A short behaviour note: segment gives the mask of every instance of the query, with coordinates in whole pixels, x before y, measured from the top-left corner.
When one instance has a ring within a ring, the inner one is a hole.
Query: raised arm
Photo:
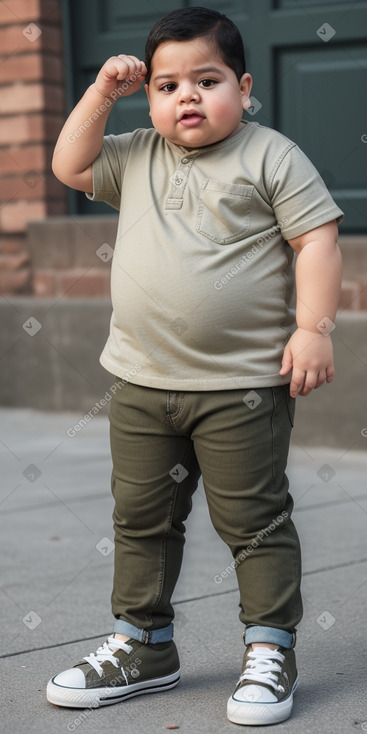
[[[144,62],[134,56],[120,55],[109,58],[99,72],[94,83],[89,86],[81,99],[69,116],[61,131],[55,147],[52,162],[52,169],[56,177],[65,184],[72,188],[86,192],[93,192],[92,169],[92,164],[99,154],[102,147],[104,134],[108,116],[114,104],[118,98],[132,94],[139,90],[147,72]]]

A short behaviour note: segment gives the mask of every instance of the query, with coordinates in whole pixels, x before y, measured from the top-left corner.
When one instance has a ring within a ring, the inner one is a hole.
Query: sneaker
[[[258,647],[253,650],[251,645],[248,645],[244,656],[242,672],[235,691],[228,701],[227,708],[227,716],[231,722],[244,725],[264,725],[278,723],[288,718],[291,712],[293,701],[293,693],[298,683],[298,678],[294,650],[281,647],[275,650],[265,647]]]
[[[49,702],[61,706],[81,708],[102,706],[119,702],[141,694],[167,690],[176,686],[180,677],[179,659],[176,647],[173,641],[155,644],[144,644],[132,639],[125,643],[111,635],[104,644],[73,667],[56,675],[48,682],[46,695]]]

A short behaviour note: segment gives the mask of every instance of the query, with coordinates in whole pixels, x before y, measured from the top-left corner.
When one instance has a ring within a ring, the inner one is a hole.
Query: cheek
[[[172,123],[172,112],[169,105],[168,100],[159,99],[159,103],[155,100],[151,102],[150,107],[150,113],[151,119],[155,127],[166,127]]]
[[[223,122],[227,121],[232,118],[242,114],[242,108],[241,103],[234,103],[233,98],[226,100],[222,98],[222,99],[216,101],[213,107],[213,115],[218,122],[224,121]]]

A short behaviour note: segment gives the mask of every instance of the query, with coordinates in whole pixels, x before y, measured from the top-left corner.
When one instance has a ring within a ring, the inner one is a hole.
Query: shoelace
[[[103,675],[103,670],[100,664],[106,661],[111,662],[116,668],[120,668],[125,680],[126,684],[128,684],[128,680],[125,672],[123,666],[120,666],[119,660],[113,653],[120,649],[127,653],[131,653],[132,647],[126,643],[111,636],[110,636],[106,642],[93,653],[82,658],[94,668],[100,677]]]
[[[244,672],[240,676],[239,682],[247,680],[261,684],[266,684],[271,686],[276,690],[280,690],[284,691],[283,686],[278,685],[278,673],[281,672],[281,666],[284,662],[285,656],[278,650],[273,651],[268,648],[257,648],[248,654],[248,658]]]

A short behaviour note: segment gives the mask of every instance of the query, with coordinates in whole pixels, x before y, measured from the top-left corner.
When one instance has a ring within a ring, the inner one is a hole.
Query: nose
[[[187,82],[180,85],[179,96],[179,101],[185,103],[194,101],[198,101],[199,97],[199,91],[196,85],[189,82]]]

